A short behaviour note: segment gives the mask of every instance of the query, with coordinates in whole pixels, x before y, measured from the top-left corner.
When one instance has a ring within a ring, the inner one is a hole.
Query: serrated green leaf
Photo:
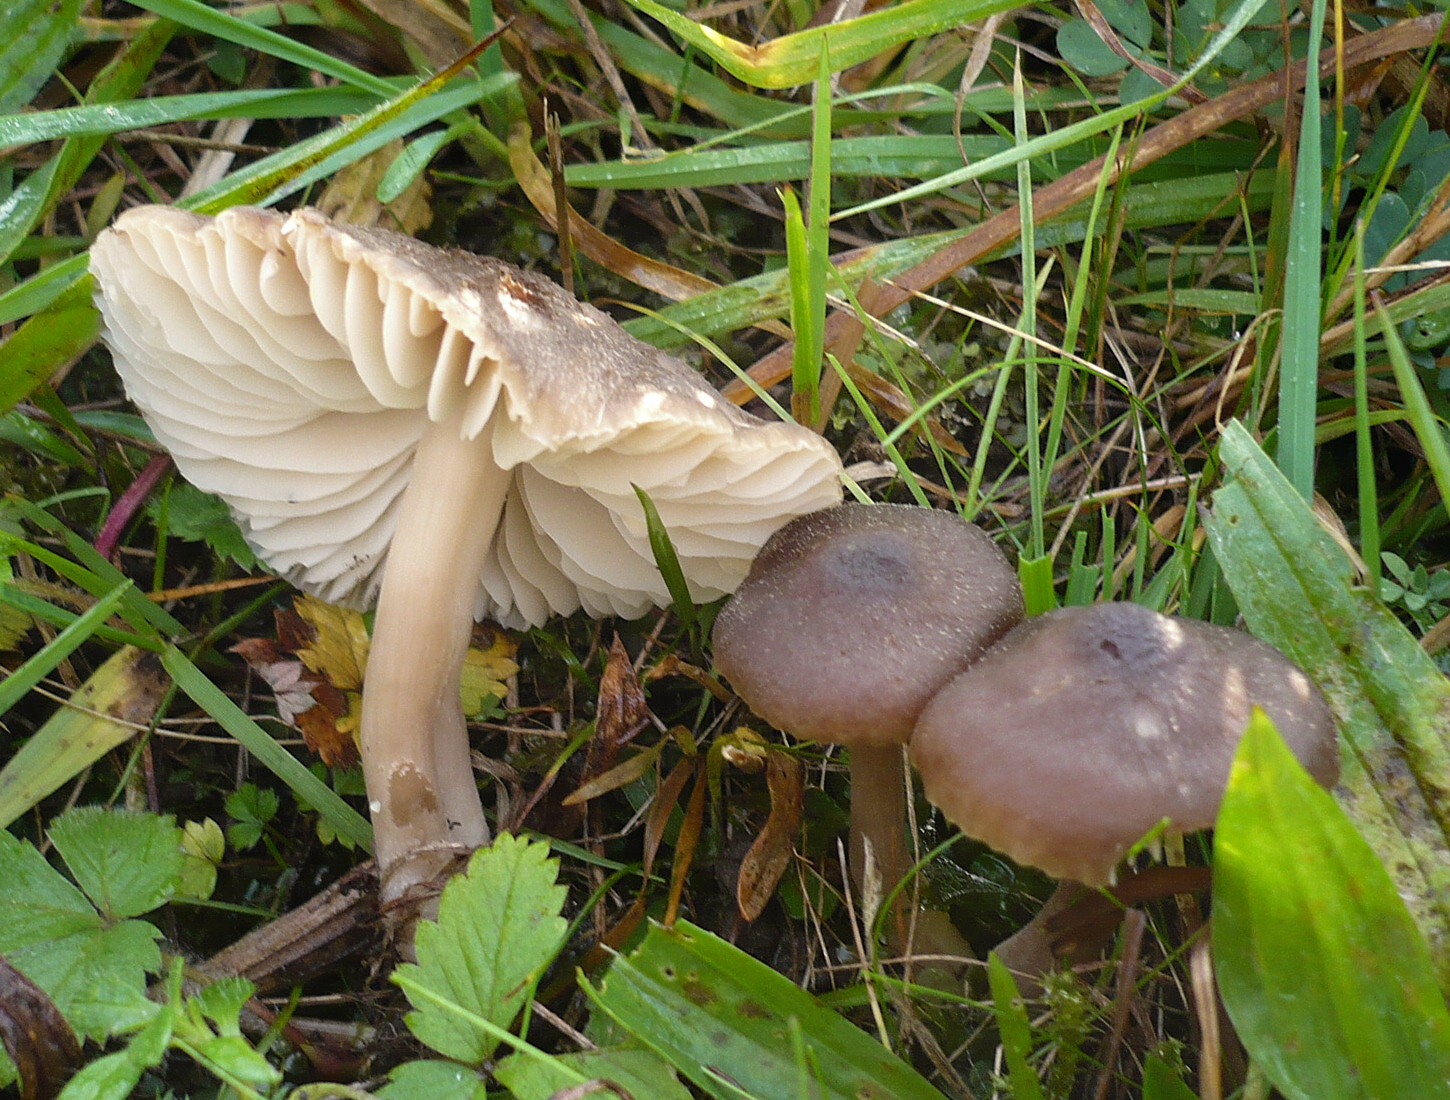
[[[63,814],[48,832],[74,878],[108,922],[144,914],[168,901],[180,885],[183,870],[182,831],[172,818],[117,809],[83,806]]]
[[[797,1082],[799,1068],[792,1041],[792,1031],[798,1031],[806,1060],[819,1070],[814,1100],[942,1100],[942,1095],[902,1060],[776,971],[704,930],[680,920],[672,929],[652,924],[639,950],[616,959],[598,988],[582,983],[597,1006],[711,1096],[738,1100],[743,1097],[772,1100],[787,1094],[784,1082]]]
[[[84,895],[29,844],[0,831],[0,880],[6,887],[0,894],[0,953],[49,994],[78,1033],[100,1040],[115,1032],[139,1026],[153,1015],[157,1007],[145,997],[146,974],[160,968],[159,932],[152,924],[136,920],[108,921]],[[139,875],[129,862],[153,858],[154,845],[133,856],[85,855],[91,810],[72,810],[58,819],[51,833],[66,837],[66,848],[86,870],[88,878],[116,868],[118,883],[96,887],[99,896],[129,902],[157,893],[144,871]],[[131,835],[127,821],[144,815],[100,810],[97,828]],[[133,912],[129,904],[119,911]]]
[[[1395,1100],[1446,1095],[1450,1076],[1450,1014],[1435,982],[1429,952],[1382,864],[1333,799],[1306,774],[1264,714],[1256,709],[1236,755],[1215,833],[1213,947],[1222,999],[1247,1049],[1280,1091],[1293,1100]]]
[[[456,1062],[433,1060],[419,1060],[398,1065],[390,1072],[388,1083],[375,1094],[383,1100],[484,1100],[487,1094],[483,1080],[477,1072]]]
[[[171,1039],[174,1010],[168,1006],[161,1009],[145,1027],[135,1035],[123,1050],[97,1059],[82,1067],[59,1094],[59,1100],[127,1100],[145,1070],[159,1063]]]
[[[204,541],[218,557],[232,560],[241,568],[250,570],[256,566],[257,560],[224,501],[212,494],[206,493],[187,482],[177,480],[172,484],[165,498],[165,534],[189,541]],[[162,501],[157,496],[147,501],[146,510],[156,524],[161,523]]]
[[[82,4],[79,0],[0,0],[0,26],[7,30],[0,42],[0,114],[15,112],[28,104],[36,91],[44,84],[70,44]]]
[[[633,1097],[653,1100],[690,1100],[691,1093],[680,1081],[671,1066],[651,1050],[639,1048],[627,1049],[601,1049],[557,1056],[557,1061],[589,1080],[607,1080],[628,1090]],[[556,1070],[537,1059],[515,1054],[501,1060],[495,1069],[494,1076],[518,1100],[546,1100],[576,1085],[573,1074]]]
[[[475,853],[465,875],[454,878],[443,891],[437,922],[420,922],[414,939],[418,963],[401,966],[398,971],[428,990],[502,1028],[507,1028],[524,1004],[532,986],[561,947],[567,925],[561,914],[567,891],[556,883],[558,868],[547,844],[502,833],[492,845]],[[408,993],[416,1009],[406,1017],[410,1029],[423,1042],[440,1053],[470,1065],[480,1064],[494,1052],[498,1040],[457,1015]]]

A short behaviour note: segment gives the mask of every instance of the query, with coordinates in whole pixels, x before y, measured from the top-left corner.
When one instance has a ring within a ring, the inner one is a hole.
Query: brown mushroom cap
[[[1325,787],[1337,782],[1339,757],[1333,716],[1322,696],[1304,673],[1273,647],[1241,631],[1161,614],[1134,604],[1107,604],[1086,608],[1064,608],[1024,622],[938,694],[922,713],[909,748],[929,798],[959,827],[1022,863],[1092,885],[1108,884],[1126,851],[1164,819],[1184,832],[1212,826],[1252,705],[1263,707],[1306,769]]]
[[[954,514],[909,506],[846,504],[797,518],[775,533],[756,558],[747,577],[716,621],[713,637],[716,664],[756,713],[779,728],[813,740],[884,745],[907,741],[918,713],[934,693],[1024,615],[1021,590],[1011,566],[988,536]]]

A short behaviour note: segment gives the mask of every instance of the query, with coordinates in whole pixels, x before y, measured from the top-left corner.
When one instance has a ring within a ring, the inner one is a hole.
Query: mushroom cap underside
[[[1126,851],[1163,820],[1182,832],[1213,825],[1239,740],[1254,704],[1264,708],[1305,768],[1325,787],[1338,781],[1339,753],[1332,712],[1309,678],[1276,649],[1240,631],[1160,614],[1133,604],[1106,604],[1088,608],[1065,608],[1026,621],[942,690],[923,711],[910,747],[928,797],[967,834],[1052,875],[1098,885],[1109,883]]]
[[[759,716],[797,736],[818,741],[882,745],[905,742],[923,706],[937,690],[1024,615],[1021,590],[1011,566],[987,534],[951,513],[909,506],[845,504],[796,519],[775,533],[758,555],[747,578],[717,619],[713,633],[715,663]]]
[[[459,420],[465,439],[488,431],[494,460],[513,477],[480,584],[476,612],[515,627],[578,609],[633,617],[670,599],[654,561],[635,484],[651,495],[697,599],[707,600],[735,589],[757,549],[782,522],[840,500],[839,459],[824,439],[796,425],[758,421],[723,399],[686,365],[631,337],[605,314],[572,298],[550,281],[490,258],[437,249],[396,233],[334,224],[312,210],[283,214],[239,207],[212,218],[164,207],[142,207],[123,214],[91,250],[104,331],[128,392],[189,481],[225,499],[260,558],[300,586],[330,600],[366,606],[375,597],[415,448],[427,421]]]

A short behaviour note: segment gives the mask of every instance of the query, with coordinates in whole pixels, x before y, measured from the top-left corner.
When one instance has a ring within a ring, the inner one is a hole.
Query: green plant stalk
[[[1381,573],[1379,520],[1375,463],[1371,431],[1367,377],[1365,318],[1367,308],[1365,283],[1363,238],[1365,222],[1361,220],[1356,223],[1353,241],[1354,257],[1354,387],[1358,513],[1360,524],[1360,553],[1366,569],[1366,580],[1372,592],[1378,592]]]
[[[821,310],[818,316],[811,302],[810,251],[807,232],[799,202],[793,190],[788,188],[780,192],[783,204],[790,296],[790,319],[793,332],[791,414],[797,422],[811,423],[819,409],[819,365],[823,349],[824,295],[820,302]]]
[[[1312,496],[1314,476],[1314,429],[1317,399],[1322,302],[1321,293],[1322,152],[1318,66],[1307,66],[1299,137],[1293,207],[1290,219],[1288,260],[1285,275],[1278,403],[1278,462],[1293,487],[1308,500]],[[1314,0],[1311,11],[1308,56],[1315,59],[1319,53],[1325,16],[1325,0]]]
[[[827,359],[866,421],[873,435],[879,440],[884,440],[888,434],[872,407],[835,356],[831,355]],[[896,466],[905,484],[920,507],[931,507],[930,502],[899,449],[894,444],[883,447],[888,457]]]
[[[1039,350],[1036,343],[1038,286],[1033,208],[1033,189],[1030,162],[1023,160],[1017,164],[1022,276],[1024,299],[1018,326],[1024,335],[1024,396],[1027,431],[1027,461],[1030,515],[1029,537],[1022,565],[1043,557],[1045,548],[1043,517],[1045,486],[1042,475],[1041,424],[1039,404]],[[1014,106],[1013,119],[1016,142],[1022,143],[1028,140],[1021,68],[1021,50],[1016,55],[1013,72]]]

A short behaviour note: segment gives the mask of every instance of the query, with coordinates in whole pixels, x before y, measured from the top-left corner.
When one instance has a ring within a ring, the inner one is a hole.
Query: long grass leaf
[[[161,655],[161,662],[179,688],[292,790],[297,797],[307,802],[326,818],[338,833],[364,849],[372,851],[372,830],[368,822],[245,713],[177,648],[169,645]]]
[[[129,580],[100,599],[49,642],[0,682],[0,715],[5,714],[61,662],[95,633],[96,628],[112,614],[126,593]]]
[[[1321,312],[1322,155],[1318,67],[1310,64],[1306,76],[1285,276],[1280,369],[1277,461],[1290,482],[1306,499],[1312,495],[1314,472],[1314,427],[1317,401]],[[1310,58],[1318,56],[1325,15],[1325,0],[1314,0],[1311,12],[1308,49]]]

